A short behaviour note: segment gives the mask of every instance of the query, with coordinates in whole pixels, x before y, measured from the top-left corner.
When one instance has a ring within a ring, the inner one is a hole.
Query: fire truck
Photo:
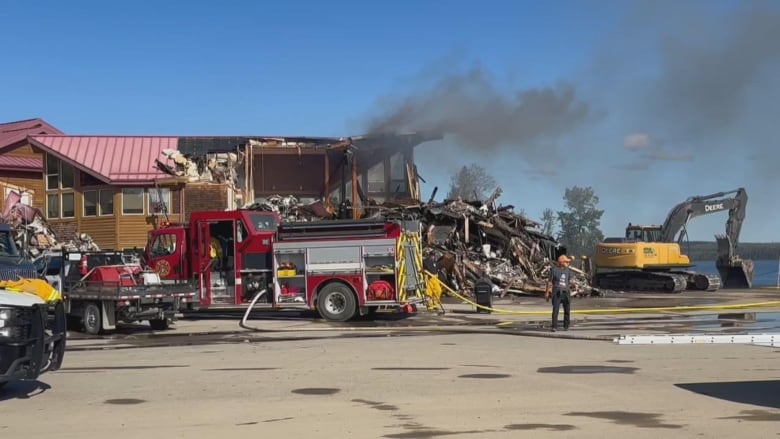
[[[281,222],[278,213],[250,210],[192,212],[186,224],[172,224],[150,231],[144,254],[145,263],[158,273],[163,283],[174,285],[185,283],[196,289],[196,304],[191,304],[189,309],[244,308],[254,301],[257,309],[299,309],[316,310],[325,319],[331,321],[346,321],[358,316],[371,314],[381,307],[407,309],[423,299],[423,286],[419,222],[412,221],[358,220],[325,220],[305,222]]]

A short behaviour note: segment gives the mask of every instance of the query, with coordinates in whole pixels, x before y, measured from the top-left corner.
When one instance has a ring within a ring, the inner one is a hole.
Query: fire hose
[[[609,314],[643,313],[654,312],[672,312],[695,311],[726,310],[734,310],[752,308],[773,307],[780,306],[780,301],[767,301],[763,302],[758,302],[741,304],[719,305],[681,306],[659,307],[625,308],[609,308],[593,309],[571,310],[571,314],[586,314],[588,315]],[[440,282],[441,285],[455,297],[475,307],[498,314],[521,315],[550,315],[550,311],[530,310],[510,310],[493,308],[478,304],[462,295],[457,292],[446,284]],[[426,275],[433,276],[430,272],[424,271]]]

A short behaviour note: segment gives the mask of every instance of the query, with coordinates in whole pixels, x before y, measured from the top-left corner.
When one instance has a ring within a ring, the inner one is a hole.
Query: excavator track
[[[666,292],[667,293],[679,293],[685,290],[688,285],[688,276],[680,273],[660,272],[630,271],[599,273],[594,278],[594,285],[598,288],[613,290]]]
[[[687,290],[709,291],[708,292],[716,291],[721,288],[722,284],[720,276],[692,272],[683,272],[679,273],[675,272],[675,274],[680,274],[686,276],[687,282]]]

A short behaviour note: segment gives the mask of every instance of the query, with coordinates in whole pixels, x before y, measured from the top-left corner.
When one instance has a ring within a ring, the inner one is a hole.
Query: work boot
[[[557,328],[556,327],[552,327],[550,330],[550,332],[556,332],[557,330]]]

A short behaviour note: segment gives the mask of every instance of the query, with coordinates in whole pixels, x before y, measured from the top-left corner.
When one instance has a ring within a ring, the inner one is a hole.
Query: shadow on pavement
[[[35,380],[31,381],[18,381],[10,382],[0,389],[0,401],[4,401],[14,399],[28,399],[42,394],[51,388],[51,386],[45,383]]]
[[[733,402],[755,405],[774,408],[780,408],[780,380],[769,380],[765,381],[716,382],[702,383],[693,383],[675,384],[677,387],[700,394]]]

